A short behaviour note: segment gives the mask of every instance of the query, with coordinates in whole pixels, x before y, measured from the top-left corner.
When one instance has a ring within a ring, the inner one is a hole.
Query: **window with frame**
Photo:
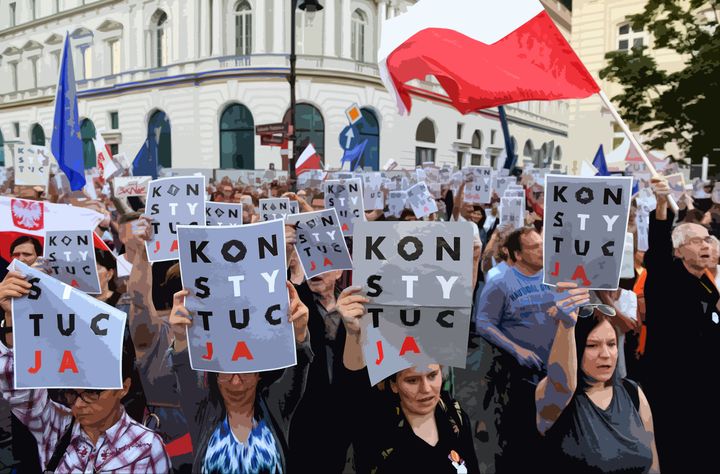
[[[120,49],[120,40],[117,39],[109,42],[110,62],[110,74],[115,75],[120,73],[120,62],[121,58]]]
[[[11,2],[9,5],[9,13],[10,25],[8,26],[12,27],[16,26],[16,2]]]
[[[365,53],[365,41],[366,29],[368,25],[367,17],[364,12],[358,9],[353,12],[351,22],[352,23],[351,30],[351,49],[352,57],[355,61],[362,62],[366,62]]]
[[[162,67],[166,65],[168,61],[168,16],[164,11],[159,10],[153,15],[152,26],[152,63],[154,67]]]
[[[239,56],[244,56],[252,54],[252,10],[250,4],[244,0],[237,4],[235,11],[235,54]]]
[[[110,121],[111,129],[114,130],[118,130],[119,128],[119,114],[117,111],[113,111],[109,113],[110,117]]]
[[[624,23],[618,27],[618,36],[617,49],[620,51],[629,51],[632,49],[642,49],[645,44],[645,33],[641,27],[634,27],[629,23]]]

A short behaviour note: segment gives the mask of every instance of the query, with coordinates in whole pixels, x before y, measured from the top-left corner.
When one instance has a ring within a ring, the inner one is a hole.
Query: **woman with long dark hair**
[[[556,334],[548,362],[548,375],[537,385],[536,396],[537,428],[545,436],[548,465],[558,472],[597,473],[619,472],[626,473],[659,472],[658,458],[655,446],[652,416],[647,399],[638,385],[627,379],[620,379],[617,374],[618,344],[618,330],[611,320],[614,314],[613,308],[605,305],[587,305],[589,298],[588,290],[577,288],[575,284],[568,283],[559,285],[558,291],[567,291],[550,311],[558,321]]]

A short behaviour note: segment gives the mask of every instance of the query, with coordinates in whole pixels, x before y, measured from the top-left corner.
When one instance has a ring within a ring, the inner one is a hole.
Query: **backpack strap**
[[[639,387],[637,383],[629,379],[625,378],[621,380],[623,384],[631,399],[636,410],[639,412],[640,401],[639,396]]]
[[[75,418],[71,418],[71,422],[56,446],[51,457],[46,466],[45,473],[54,473],[71,442],[72,434],[75,422]]]

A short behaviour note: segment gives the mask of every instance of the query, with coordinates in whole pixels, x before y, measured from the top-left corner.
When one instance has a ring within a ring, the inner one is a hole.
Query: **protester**
[[[10,245],[10,253],[13,259],[16,259],[29,266],[32,266],[41,255],[42,257],[43,250],[42,246],[38,240],[30,236],[20,236]]]
[[[175,337],[172,354],[174,367],[186,417],[190,422],[195,457],[192,472],[214,473],[237,472],[245,473],[256,472],[281,473],[288,472],[288,432],[294,411],[303,394],[312,357],[307,330],[308,309],[300,300],[293,285],[288,281],[287,286],[290,295],[289,320],[293,324],[297,346],[297,365],[284,370],[256,373],[236,374],[209,372],[205,378],[190,369],[187,347],[186,327],[192,324],[192,316],[184,305],[184,298],[191,293],[187,289],[175,294],[170,319]]]
[[[648,400],[637,384],[620,376],[617,369],[618,355],[618,330],[610,321],[613,317],[592,306],[585,306],[590,300],[588,291],[572,283],[558,285],[559,300],[550,312],[557,320],[557,328],[548,363],[548,375],[539,382],[535,394],[538,430],[545,436],[543,465],[551,466],[559,472],[614,472],[633,473],[660,472],[654,438],[653,420]]]
[[[441,391],[442,380],[441,367],[437,364],[406,369],[391,376],[384,385],[383,392],[369,386],[361,347],[359,318],[366,314],[364,304],[369,303],[369,299],[361,294],[359,287],[350,287],[343,291],[338,300],[338,310],[342,316],[347,333],[343,357],[343,364],[350,372],[344,382],[347,395],[344,399],[355,411],[351,419],[357,423],[356,429],[362,437],[358,445],[360,459],[357,473],[373,472],[377,473],[416,472],[449,473],[466,472],[471,474],[480,473],[473,443],[470,421],[457,402]]]

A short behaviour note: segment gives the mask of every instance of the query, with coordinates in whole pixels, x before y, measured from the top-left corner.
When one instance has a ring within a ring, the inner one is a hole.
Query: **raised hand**
[[[296,289],[291,282],[287,281],[286,285],[288,289],[290,303],[288,313],[290,323],[292,321],[295,334],[295,338],[298,343],[304,342],[307,336],[307,328],[309,317],[309,311],[307,307],[300,299]]]
[[[351,286],[343,290],[337,301],[337,309],[343,319],[346,329],[349,334],[357,335],[360,331],[360,324],[359,320],[366,312],[365,305],[371,301],[365,295],[361,294],[361,288],[356,286]]]
[[[172,328],[175,339],[175,352],[183,352],[187,347],[187,341],[186,328],[192,325],[192,317],[190,312],[185,306],[185,297],[190,296],[191,292],[187,288],[173,294],[173,306],[170,313],[169,322]]]

